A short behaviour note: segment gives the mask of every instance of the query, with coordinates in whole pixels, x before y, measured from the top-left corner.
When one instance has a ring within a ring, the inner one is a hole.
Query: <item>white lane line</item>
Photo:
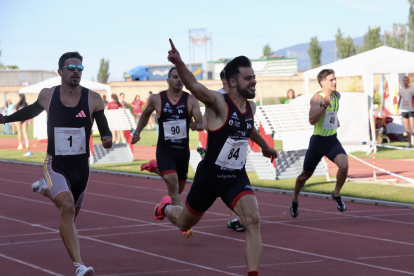
[[[163,271],[145,272],[126,273],[122,274],[118,274],[102,275],[100,276],[116,276],[133,275],[142,275],[160,273],[169,273],[178,272],[191,271],[191,269],[185,269],[183,270],[175,270]]]
[[[265,266],[274,266],[283,265],[300,264],[304,264],[311,263],[322,262],[325,260],[317,260],[315,261],[311,261],[295,262],[283,263],[267,264],[260,264],[260,267]],[[244,265],[240,266],[230,266],[227,268],[242,268],[247,267],[247,265]]]
[[[28,263],[21,260],[10,257],[0,253],[0,257],[2,257],[9,260],[14,261],[19,263],[33,268],[47,273],[53,275],[60,276],[64,276],[64,275],[51,271],[47,269],[45,269],[41,267]]]
[[[262,244],[262,246],[272,248],[298,253],[300,253],[318,257],[323,258],[339,261],[360,265],[379,269],[384,270],[402,273],[412,275],[414,275],[414,273],[383,267],[362,263],[344,259],[327,256],[308,252],[294,249],[276,246],[266,244]],[[152,253],[128,247],[91,238],[80,236],[78,237],[82,238],[87,239],[111,245],[121,248],[142,253],[166,259],[171,259],[178,262],[185,263],[185,262],[167,257]],[[207,232],[197,231],[197,233],[203,234],[216,237],[237,241],[245,243],[245,240],[238,239],[230,237],[208,233]],[[108,215],[129,220],[140,221],[135,219],[122,217],[112,215]],[[54,229],[38,225],[36,226],[53,231]],[[107,215],[99,212],[89,211],[89,212],[98,214]],[[198,266],[199,265],[187,263],[190,265]],[[167,225],[163,225],[157,224],[161,226],[168,227]],[[219,271],[223,273],[228,273],[224,271]],[[18,221],[14,219],[8,218],[11,220]],[[28,223],[21,221],[27,224],[34,225],[29,223]],[[324,230],[328,233],[330,231]],[[6,194],[0,194],[1,196]],[[414,245],[413,243],[408,245]],[[287,224],[285,225],[294,226]],[[390,239],[386,241],[391,241]],[[235,275],[234,273],[230,275]],[[0,216],[4,218],[6,217]]]
[[[294,249],[282,247],[266,244],[262,244],[263,247],[266,247],[278,249],[292,252],[305,254],[307,255],[316,256],[316,257],[329,259],[339,261],[365,266],[379,269],[384,270],[402,273],[405,274],[414,275],[414,273],[409,272],[385,267],[377,266],[359,262],[328,256],[323,255]],[[243,240],[230,237],[213,234],[204,232],[197,231],[197,233],[199,233],[216,237],[243,242],[246,242]]]
[[[361,257],[356,259],[374,259],[387,258],[391,258],[406,257],[413,257],[414,255],[398,255],[394,256],[386,256],[370,257]]]
[[[192,263],[173,258],[146,251],[133,248],[114,243],[101,240],[85,236],[79,235],[79,238],[85,239],[96,242],[109,245],[120,248],[140,253],[152,256],[179,263],[200,268],[225,274],[229,275],[240,276],[242,275],[238,274],[237,274],[205,266]],[[32,223],[3,216],[0,215],[0,218],[6,219],[18,222],[29,225],[33,225]],[[40,225],[36,225],[36,228],[37,227],[57,232],[59,232],[59,230]]]
[[[53,234],[56,232],[42,232],[40,233],[23,234],[13,235],[0,236],[0,238],[18,237],[30,236],[39,235],[49,234]]]
[[[18,242],[6,243],[0,244],[0,246],[15,245],[26,244],[42,242],[57,241],[62,241],[61,237],[56,239],[52,239],[38,240],[30,241]]]

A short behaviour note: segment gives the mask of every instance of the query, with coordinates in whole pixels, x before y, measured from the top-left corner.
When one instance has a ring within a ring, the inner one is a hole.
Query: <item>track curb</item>
[[[395,202],[376,200],[342,196],[342,199],[345,201],[375,205],[404,208],[414,209],[414,204],[411,204]],[[91,172],[132,177],[147,179],[161,180],[162,178],[159,176],[145,175],[143,174],[129,173],[92,169],[91,168]],[[251,186],[254,191],[255,191],[284,194],[292,195],[294,191],[290,190],[277,189],[269,188]],[[39,166],[43,167],[43,164],[39,163],[27,162],[0,159],[0,162],[6,163],[19,164],[26,165]],[[305,192],[301,192],[301,196],[318,198],[331,199],[331,195]],[[192,183],[194,180],[187,180],[188,183]]]

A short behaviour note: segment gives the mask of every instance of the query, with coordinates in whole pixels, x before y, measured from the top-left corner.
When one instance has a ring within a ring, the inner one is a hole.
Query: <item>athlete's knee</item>
[[[338,164],[338,166],[339,170],[343,173],[347,173],[348,172],[349,166],[348,162],[343,162],[345,163]]]
[[[304,186],[305,182],[312,176],[313,172],[302,171],[302,172],[297,178],[297,182],[300,186]]]
[[[72,202],[65,202],[60,205],[61,216],[64,217],[69,217],[74,218],[75,216],[75,208]]]
[[[246,226],[247,230],[248,229],[256,228],[260,226],[260,216],[258,211],[254,212],[253,212],[244,218],[245,221],[244,222]]]

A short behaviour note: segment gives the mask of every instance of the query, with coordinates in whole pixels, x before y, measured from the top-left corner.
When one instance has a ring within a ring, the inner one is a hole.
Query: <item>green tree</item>
[[[106,84],[108,80],[110,73],[108,72],[109,70],[109,60],[104,61],[106,60],[103,57],[100,62],[100,66],[99,71],[97,77],[98,82]]]
[[[311,59],[311,64],[312,68],[315,68],[321,66],[321,57],[322,49],[320,45],[319,44],[317,37],[316,36],[311,38],[310,47],[308,51],[308,53]]]
[[[381,33],[381,27],[375,27],[371,29],[370,26],[368,31],[364,36],[363,40],[363,44],[361,47],[357,47],[357,52],[360,53],[374,49],[383,45],[383,41],[381,38],[380,31]]]
[[[0,70],[15,69],[19,69],[19,67],[15,65],[4,65],[0,60]],[[0,51],[0,58],[1,56],[1,49]]]
[[[263,49],[263,56],[271,56],[273,55],[273,51],[271,49],[270,45],[268,44],[264,46]]]
[[[405,39],[406,25],[404,24],[395,24],[394,22],[392,32],[386,32],[385,34],[385,38],[386,44],[387,46],[405,50],[405,43],[406,43]]]
[[[408,50],[410,51],[414,51],[414,0],[408,0],[410,4],[408,23],[409,24],[407,24],[409,28],[408,35]]]
[[[355,55],[356,51],[356,48],[354,44],[353,40],[349,35],[347,38],[343,38],[343,37],[341,32],[339,28],[338,31],[336,35],[335,34],[336,39],[337,57],[340,59],[342,59]]]

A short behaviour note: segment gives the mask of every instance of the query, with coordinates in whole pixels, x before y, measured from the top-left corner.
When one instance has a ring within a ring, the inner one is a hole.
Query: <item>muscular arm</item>
[[[112,146],[112,136],[106,117],[104,113],[104,106],[105,106],[101,96],[98,93],[91,91],[90,98],[90,106],[92,113],[92,115],[96,122],[98,129],[100,133],[102,143],[105,149],[106,148],[111,148]]]
[[[156,108],[155,107],[157,102],[155,98],[155,95],[151,95],[149,99],[148,100],[148,104],[144,111],[143,111],[134,134],[135,136],[135,133],[140,133],[148,123],[149,119]]]
[[[20,121],[25,121],[33,118],[39,115],[45,109],[39,104],[38,100],[32,104],[28,106],[17,111],[11,115],[7,116],[4,117],[4,123],[8,123]]]
[[[200,131],[204,130],[204,124],[200,109],[200,107],[198,101],[193,97],[191,97],[190,100],[191,100],[192,108],[192,116],[197,126],[196,129],[191,129],[194,130]]]
[[[322,106],[323,101],[324,102],[321,96],[317,94],[315,94],[312,98],[310,102],[311,108],[310,106],[309,117],[309,121],[311,125],[313,125],[321,118],[323,114],[326,109]]]

